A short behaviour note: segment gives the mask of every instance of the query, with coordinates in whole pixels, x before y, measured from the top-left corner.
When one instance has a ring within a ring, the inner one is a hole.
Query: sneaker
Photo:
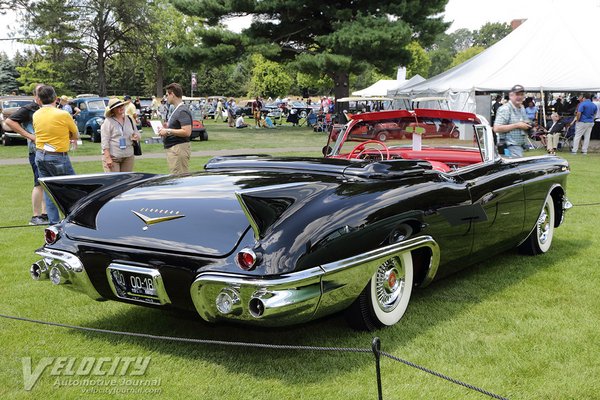
[[[48,215],[46,214],[41,214],[41,217],[40,217],[47,225],[49,222]]]
[[[33,216],[29,222],[29,225],[45,225],[49,223],[44,221],[41,217],[37,216]]]

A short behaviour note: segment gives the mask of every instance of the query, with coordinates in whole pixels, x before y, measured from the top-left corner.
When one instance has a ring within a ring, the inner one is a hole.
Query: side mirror
[[[327,156],[331,154],[332,150],[333,149],[329,146],[327,145],[322,148],[322,152],[323,156],[327,157]]]

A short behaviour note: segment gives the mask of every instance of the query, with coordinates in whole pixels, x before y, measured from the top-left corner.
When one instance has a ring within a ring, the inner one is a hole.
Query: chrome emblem
[[[158,223],[176,219],[181,218],[185,216],[178,211],[174,212],[174,211],[167,210],[151,209],[150,210],[146,208],[139,211],[147,211],[159,213],[164,215],[157,217],[150,217],[139,212],[132,210],[130,211],[144,222],[146,226],[144,226],[143,230],[147,230],[149,225],[157,224]]]

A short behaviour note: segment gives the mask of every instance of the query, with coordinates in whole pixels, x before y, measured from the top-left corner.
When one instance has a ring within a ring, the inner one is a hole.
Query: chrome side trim
[[[318,311],[318,317],[345,309],[358,297],[378,268],[385,262],[391,259],[397,259],[404,253],[426,247],[430,249],[432,254],[426,275],[420,287],[427,286],[433,279],[438,269],[440,257],[439,247],[433,238],[429,236],[419,236],[353,257],[321,266],[325,271],[322,281],[322,288],[323,292]]]
[[[378,249],[359,255],[324,265],[321,268],[328,274],[336,272],[341,269],[347,269],[362,264],[368,263],[377,259],[386,257],[407,251],[415,250],[424,247],[429,247],[432,252],[432,256],[425,279],[420,287],[426,287],[433,279],[439,266],[440,254],[439,246],[431,236],[419,236]]]
[[[96,290],[90,280],[80,259],[72,253],[53,249],[41,248],[35,252],[43,259],[35,263],[40,267],[42,271],[49,271],[55,267],[59,269],[62,277],[64,277],[64,283],[67,288],[86,294],[94,300],[103,300],[103,298]],[[47,277],[47,272],[43,276],[45,280]]]

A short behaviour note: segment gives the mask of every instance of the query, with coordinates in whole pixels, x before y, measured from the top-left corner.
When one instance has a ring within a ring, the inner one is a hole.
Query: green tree
[[[172,57],[171,50],[175,47],[194,47],[203,24],[199,18],[187,16],[178,11],[168,0],[155,0],[149,4],[148,12],[149,28],[149,34],[140,37],[141,46],[139,57],[145,61],[146,81],[149,91],[154,93],[157,97],[162,97],[166,78],[173,82],[175,75],[187,75],[186,80],[178,80],[183,86],[187,86],[186,82],[190,80],[191,72],[199,72],[199,63],[190,63],[184,66]]]
[[[247,96],[252,97],[258,96],[271,97],[283,96],[287,95],[294,82],[291,76],[284,70],[280,64],[273,61],[268,60],[260,54],[252,54],[251,59],[253,64]]]
[[[407,46],[407,49],[410,53],[411,59],[407,66],[406,77],[409,79],[414,76],[418,74],[424,77],[428,77],[429,70],[431,66],[431,61],[427,53],[421,46],[418,42],[414,41]]]
[[[428,54],[431,61],[431,65],[429,69],[429,77],[435,76],[445,71],[449,68],[452,63],[453,59],[453,53],[449,49],[442,48],[430,51]]]
[[[316,0],[238,0],[208,0],[202,1],[172,0],[176,7],[186,14],[206,18],[207,24],[216,27],[202,32],[202,46],[180,48],[179,55],[186,59],[209,60],[222,63],[233,62],[245,53],[259,53],[270,59],[276,59],[281,62],[294,61],[294,67],[302,72],[311,73],[318,71],[327,75],[334,82],[334,95],[339,98],[348,95],[350,73],[359,73],[371,64],[384,73],[391,73],[399,65],[406,64],[410,59],[410,52],[404,47],[415,39],[423,45],[431,44],[436,35],[443,31],[447,26],[437,14],[443,11],[447,0],[412,1],[408,0],[335,1],[326,3]],[[227,31],[218,25],[224,18],[248,14],[254,17],[250,26],[239,34]]]
[[[17,80],[20,84],[21,90],[27,93],[31,93],[36,85],[36,84],[41,83],[53,86],[57,93],[67,93],[68,91],[66,85],[62,79],[62,75],[61,71],[56,70],[53,62],[49,59],[38,53],[26,66],[20,67],[16,67],[20,75]]]
[[[450,67],[453,67],[458,65],[466,61],[480,53],[486,49],[484,48],[479,46],[475,46],[456,54],[456,55],[453,59],[452,63]]]
[[[18,91],[18,86],[17,79],[19,75],[13,63],[4,52],[0,52],[0,94],[8,94],[14,91]]]
[[[511,32],[511,26],[507,23],[503,23],[497,22],[493,23],[487,22],[479,30],[474,32],[473,37],[473,41],[474,45],[479,46],[486,48],[491,46],[505,37]]]
[[[378,81],[382,79],[392,79],[392,78],[379,72],[376,68],[369,68],[359,74],[351,74],[350,79],[350,92],[360,90],[370,86]],[[325,93],[324,91],[320,93]]]
[[[26,29],[38,34],[33,43],[41,46],[42,53],[53,61],[55,71],[61,71],[67,68],[58,68],[58,60],[70,52],[78,53],[86,62],[85,72],[94,67],[97,80],[96,91],[101,95],[105,95],[107,91],[106,74],[107,62],[119,53],[133,53],[139,44],[138,38],[146,34],[148,25],[147,16],[148,3],[143,0],[130,0],[126,1],[114,0],[41,0],[32,4],[28,13]]]

